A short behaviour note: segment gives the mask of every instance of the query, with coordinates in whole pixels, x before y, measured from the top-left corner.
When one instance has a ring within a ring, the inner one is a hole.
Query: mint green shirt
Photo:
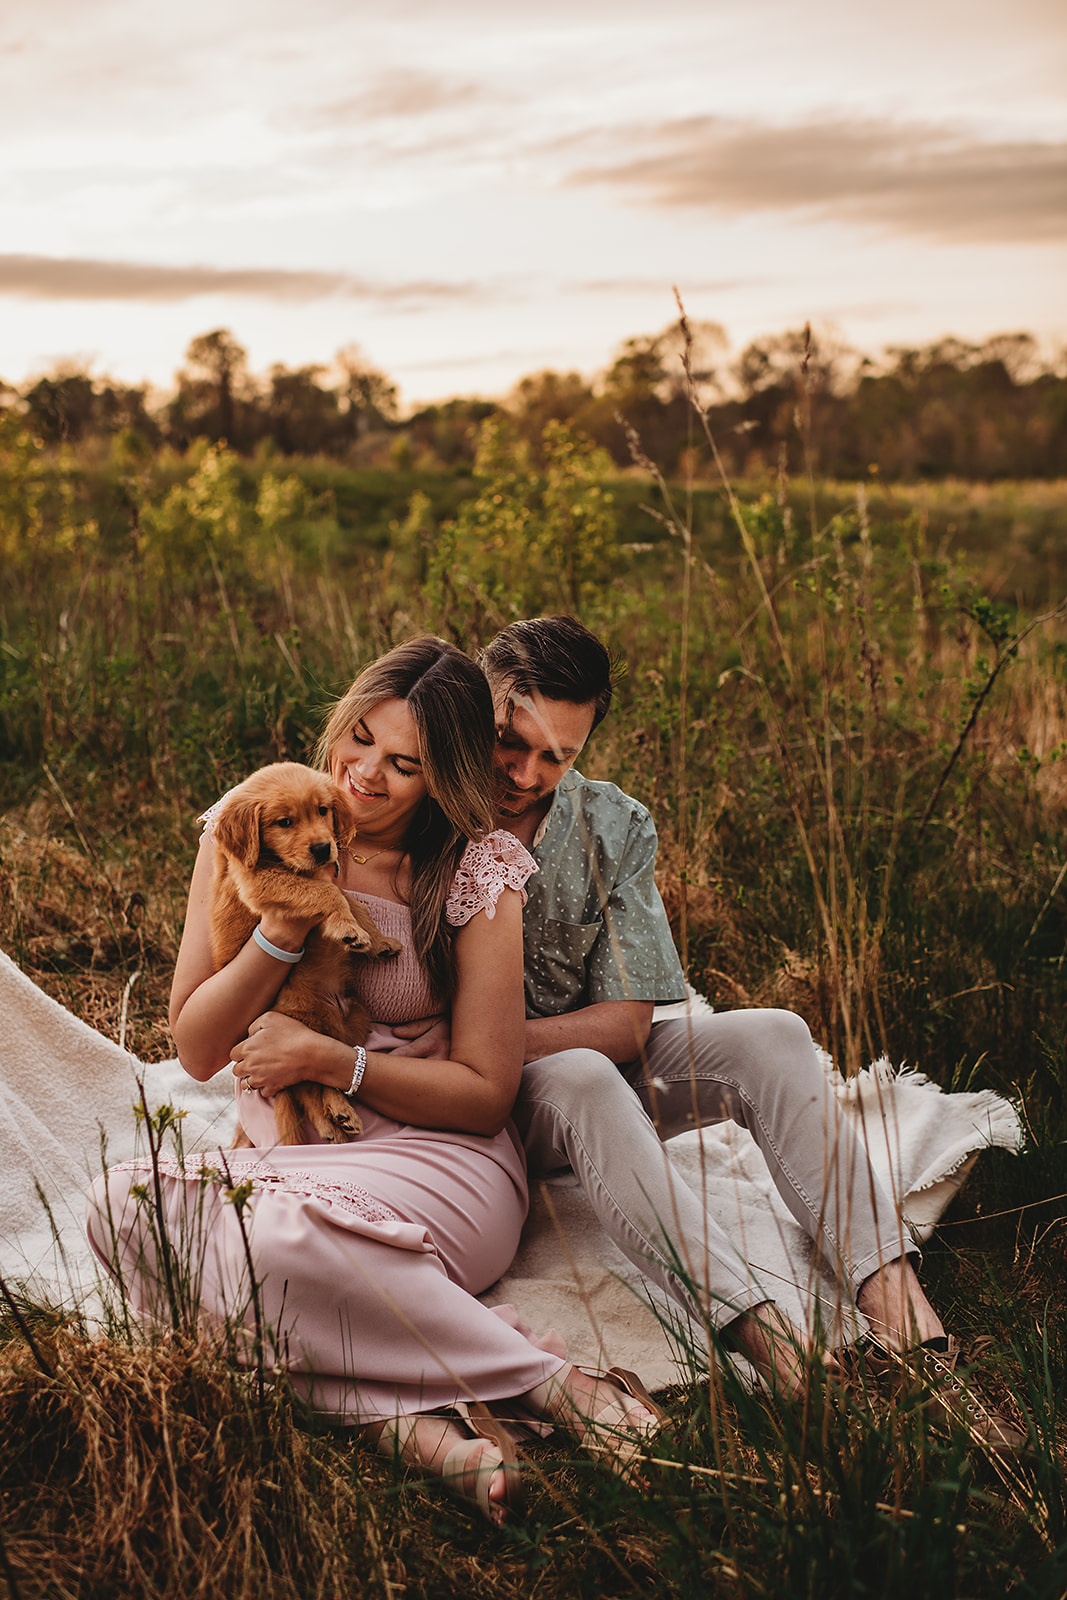
[[[561,781],[531,852],[540,870],[527,881],[528,900],[523,914],[527,1017],[556,1015],[597,1003],[630,999],[663,1004],[684,1000],[688,992],[654,877],[657,836],[649,811],[611,783],[588,780],[572,768]]]

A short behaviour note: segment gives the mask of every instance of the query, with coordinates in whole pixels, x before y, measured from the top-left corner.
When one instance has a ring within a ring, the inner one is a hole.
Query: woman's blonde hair
[[[368,665],[336,704],[315,750],[318,767],[328,771],[333,750],[375,706],[390,698],[406,701],[415,724],[427,795],[404,840],[411,865],[411,910],[413,941],[438,1000],[444,1002],[455,987],[451,930],[444,920],[444,905],[467,843],[488,833],[493,827],[493,789],[492,760],[495,735],[492,697],[484,674],[465,654],[442,639],[428,634],[403,643]]]

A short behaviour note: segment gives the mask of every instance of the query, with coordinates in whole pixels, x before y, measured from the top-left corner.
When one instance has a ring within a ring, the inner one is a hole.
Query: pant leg
[[[646,1052],[647,1069],[637,1064],[625,1071],[663,1140],[694,1127],[729,1119],[747,1129],[757,1141],[779,1194],[798,1223],[835,1267],[840,1261],[855,1292],[877,1268],[917,1249],[874,1174],[861,1141],[838,1108],[804,1020],[792,1013],[774,1008],[728,1012],[699,1011],[689,1018],[663,1022],[653,1026]]]
[[[633,1263],[696,1318],[721,1325],[772,1296],[756,1282],[733,1243],[672,1166],[649,1117],[614,1063],[597,1051],[580,1049],[559,1052],[526,1065],[513,1117],[525,1145],[530,1178],[572,1168],[605,1231]]]

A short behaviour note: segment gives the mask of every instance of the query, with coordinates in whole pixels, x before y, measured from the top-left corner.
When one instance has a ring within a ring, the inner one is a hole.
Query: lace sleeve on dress
[[[224,795],[195,819],[202,824],[202,833],[210,837],[214,837],[214,826],[217,815],[223,803],[228,796]]]
[[[202,833],[213,837],[217,816],[224,804],[236,791],[241,785],[235,785],[229,789],[207,809],[195,819],[202,824]]]
[[[527,880],[538,868],[531,855],[511,833],[501,830],[489,834],[482,840],[469,844],[459,865],[445,907],[445,918],[452,926],[462,926],[482,909],[489,920],[493,919],[497,900],[505,888],[516,889],[526,899],[524,887]]]

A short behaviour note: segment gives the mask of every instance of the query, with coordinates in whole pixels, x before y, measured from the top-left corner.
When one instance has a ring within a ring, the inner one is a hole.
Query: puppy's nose
[[[331,859],[332,849],[332,844],[328,841],[316,842],[310,846],[310,853],[317,864],[324,864]]]

